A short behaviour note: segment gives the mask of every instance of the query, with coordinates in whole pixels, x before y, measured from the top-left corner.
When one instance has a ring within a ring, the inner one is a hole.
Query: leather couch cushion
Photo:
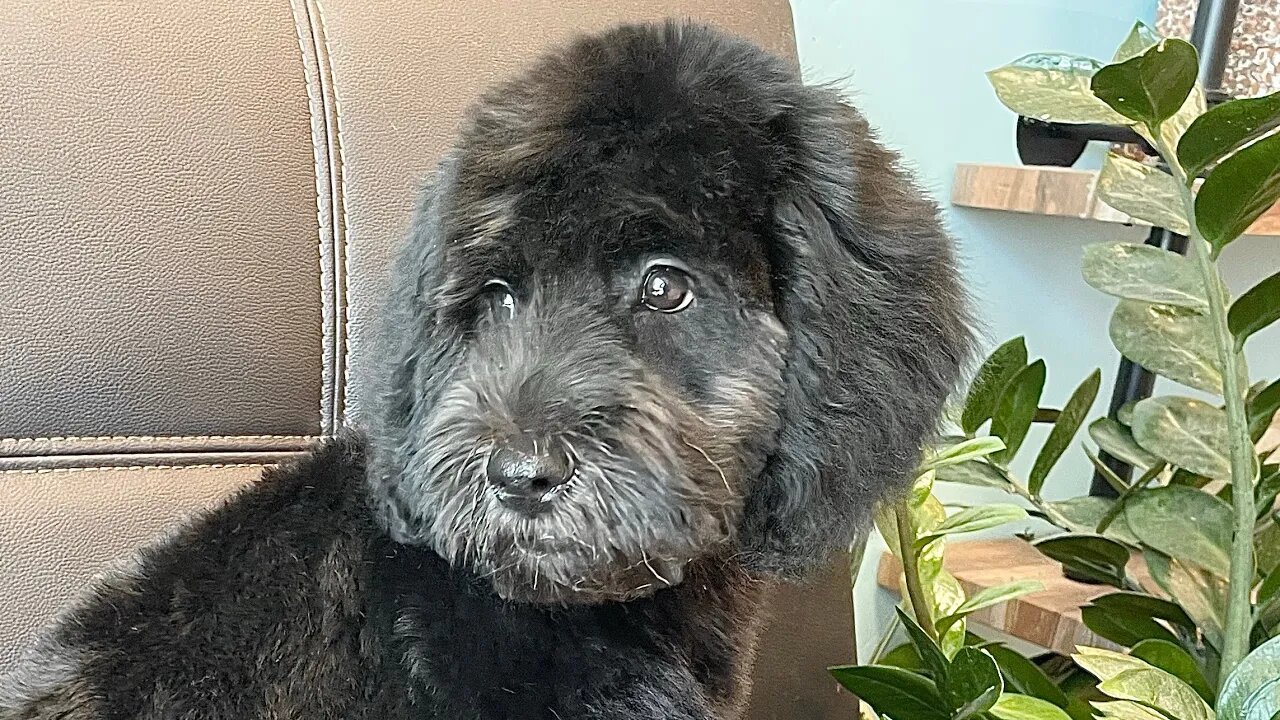
[[[5,268],[0,283],[0,438],[63,438],[62,450],[78,451],[76,439],[109,436],[273,435],[302,436],[321,433],[322,308],[315,177],[308,103],[294,19],[287,5],[269,0],[182,3],[10,1],[0,11],[0,240]]]

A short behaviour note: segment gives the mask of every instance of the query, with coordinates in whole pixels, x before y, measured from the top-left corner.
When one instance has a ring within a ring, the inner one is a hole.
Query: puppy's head
[[[932,206],[904,180],[891,155],[875,144],[864,121],[829,91],[802,86],[789,64],[702,26],[670,24],[626,27],[581,40],[486,95],[469,115],[459,141],[426,193],[396,272],[385,339],[390,371],[374,439],[374,485],[388,529],[401,542],[430,546],[450,562],[487,578],[506,599],[561,603],[629,599],[679,583],[690,560],[713,553],[738,555],[756,570],[795,575],[843,545],[876,498],[905,480],[967,351],[969,335],[949,245]]]

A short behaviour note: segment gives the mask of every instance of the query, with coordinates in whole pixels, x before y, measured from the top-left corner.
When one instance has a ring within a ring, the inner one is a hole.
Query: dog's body
[[[420,208],[393,283],[384,342],[383,400],[366,442],[348,438],[273,472],[223,507],[145,552],[134,569],[110,578],[45,637],[26,668],[0,686],[0,718],[440,718],[476,720],[671,718],[693,720],[736,718],[744,705],[759,605],[769,578],[800,576],[842,546],[877,498],[902,486],[968,351],[967,316],[936,209],[910,186],[860,118],[829,91],[804,87],[787,64],[704,27],[671,24],[626,27],[580,41],[487,95],[471,114]]]
[[[74,611],[45,642],[43,655],[11,680],[28,702],[2,717],[39,719],[120,718],[242,718],[494,720],[645,717],[683,719],[731,717],[745,697],[741,674],[749,660],[759,582],[715,564],[697,571],[678,588],[626,604],[581,605],[553,610],[501,601],[475,576],[453,571],[436,553],[392,542],[373,522],[364,490],[364,463],[355,441],[333,442],[305,461],[270,472],[264,482],[142,556],[134,569],[114,577],[88,604]]]

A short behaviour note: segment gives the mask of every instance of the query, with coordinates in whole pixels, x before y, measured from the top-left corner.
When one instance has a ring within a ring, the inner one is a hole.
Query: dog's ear
[[[391,268],[391,280],[377,349],[382,365],[379,369],[377,411],[382,422],[397,426],[405,423],[418,396],[419,376],[424,368],[443,365],[440,356],[447,354],[454,338],[442,333],[439,315],[442,297],[448,290],[443,272],[446,215],[455,192],[457,159],[451,154],[443,159],[419,196],[408,237]]]
[[[372,386],[374,401],[367,418],[371,455],[368,477],[378,518],[397,540],[411,539],[420,532],[421,518],[414,513],[412,499],[400,497],[399,479],[402,473],[406,447],[413,428],[436,400],[444,384],[441,378],[455,365],[454,359],[462,346],[460,332],[442,317],[442,308],[449,305],[450,293],[460,292],[456,279],[445,273],[445,241],[450,214],[457,192],[458,160],[453,152],[444,157],[419,197],[408,236],[392,266],[390,284],[376,349],[377,364]]]
[[[951,242],[939,222],[937,207],[914,186],[897,165],[896,156],[877,143],[863,117],[823,90],[806,89],[812,93],[776,121],[776,134],[792,156],[791,173],[775,212],[772,248],[776,312],[789,334],[778,446],[748,499],[741,537],[749,566],[756,570],[795,577],[824,563],[866,523],[876,501],[904,488],[970,351],[972,338],[965,296],[957,276]]]

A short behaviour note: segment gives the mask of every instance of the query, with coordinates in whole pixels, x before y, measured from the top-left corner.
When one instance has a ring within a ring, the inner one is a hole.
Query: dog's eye
[[[687,273],[674,267],[658,265],[649,269],[645,277],[641,290],[641,303],[649,309],[666,313],[674,313],[685,309],[692,303],[694,296],[691,279]]]
[[[504,281],[495,279],[487,282],[483,288],[495,318],[502,320],[508,320],[514,317],[516,305],[515,295],[510,286]]]

